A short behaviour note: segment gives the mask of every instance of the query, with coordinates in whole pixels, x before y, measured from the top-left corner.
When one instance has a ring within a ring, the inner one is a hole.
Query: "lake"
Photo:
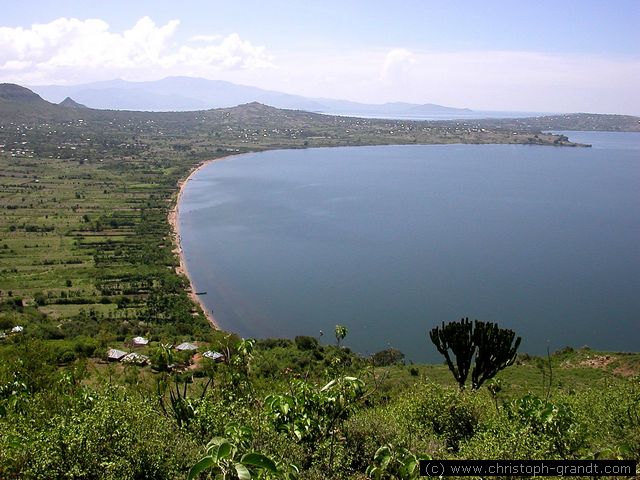
[[[345,344],[366,355],[390,347],[401,349],[412,361],[441,361],[427,334],[434,325],[466,317],[490,321],[515,330],[523,339],[520,351],[538,354],[568,346],[588,346],[603,350],[638,350],[640,290],[640,133],[565,132],[571,140],[593,144],[593,148],[503,145],[378,146],[275,151],[238,156],[210,164],[195,174],[186,186],[179,207],[179,223],[188,269],[198,291],[207,291],[201,298],[223,328],[246,337],[289,337],[324,334],[322,343],[335,342],[333,331],[337,323],[350,328]]]

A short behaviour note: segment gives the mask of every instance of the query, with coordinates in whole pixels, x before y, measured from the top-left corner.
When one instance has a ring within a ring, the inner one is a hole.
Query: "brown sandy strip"
[[[176,274],[186,276],[189,280],[190,286],[188,292],[189,297],[197,304],[199,304],[206,317],[213,328],[218,329],[219,328],[212,311],[208,310],[196,293],[194,286],[193,281],[189,275],[183,249],[182,250],[178,219],[179,211],[179,206],[184,187],[195,174],[201,169],[211,163],[223,160],[233,156],[227,156],[205,161],[198,165],[188,176],[185,180],[178,182],[178,192],[176,200],[168,215],[168,221],[172,229],[172,233],[174,246],[173,253],[179,256],[179,264],[176,268]]]

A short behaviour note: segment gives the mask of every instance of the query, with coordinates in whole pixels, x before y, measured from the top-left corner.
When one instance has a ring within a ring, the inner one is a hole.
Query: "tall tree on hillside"
[[[500,328],[497,324],[476,320],[472,323],[468,318],[464,318],[459,321],[441,325],[432,329],[429,334],[432,341],[438,350],[444,357],[449,368],[462,390],[465,385],[474,355],[475,363],[472,373],[472,389],[479,389],[483,382],[494,377],[501,370],[512,364],[515,360],[517,350],[521,342],[521,336],[516,339],[514,330]],[[455,358],[455,365],[451,357],[452,353]]]

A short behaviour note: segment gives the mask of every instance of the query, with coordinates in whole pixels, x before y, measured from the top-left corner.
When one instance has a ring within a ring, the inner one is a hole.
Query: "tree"
[[[515,338],[515,331],[507,329],[499,328],[497,324],[476,320],[472,323],[468,318],[464,318],[457,322],[442,323],[442,327],[434,327],[429,334],[432,341],[438,350],[444,357],[449,368],[462,390],[464,388],[472,361],[475,354],[475,363],[472,373],[472,386],[474,390],[479,389],[483,382],[493,377],[501,370],[512,364],[515,360],[517,350],[521,341],[521,337]],[[455,366],[451,358],[450,351],[455,357]]]
[[[492,378],[501,370],[512,364],[515,360],[517,350],[521,342],[521,337],[515,338],[515,332],[512,330],[499,328],[497,324],[486,322],[480,322],[476,320],[474,332],[474,342],[478,348],[476,355],[475,364],[472,374],[472,389],[478,389],[484,381]]]
[[[457,322],[451,322],[446,325],[442,322],[442,327],[436,327],[430,331],[430,337],[439,352],[444,356],[449,369],[458,383],[461,389],[463,388],[467,378],[473,356],[476,348],[473,343],[472,324],[467,318]],[[449,354],[450,349],[455,357],[456,365],[454,365]]]
[[[400,350],[393,348],[389,348],[375,353],[371,358],[374,366],[389,366],[400,363],[404,362],[405,355]]]
[[[335,330],[335,335],[337,343],[337,346],[340,347],[340,345],[341,341],[345,338],[348,333],[348,328],[344,326],[340,325],[336,325]]]

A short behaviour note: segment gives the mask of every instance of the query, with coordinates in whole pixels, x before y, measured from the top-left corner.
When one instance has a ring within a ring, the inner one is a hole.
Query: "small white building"
[[[124,358],[127,354],[127,352],[121,350],[110,348],[107,352],[107,359],[110,361],[119,361]]]
[[[19,333],[23,332],[24,328],[25,327],[21,326],[17,325],[19,326],[15,326],[11,329],[11,333]]]
[[[148,345],[149,341],[149,340],[143,337],[140,336],[132,338],[132,342],[133,346],[144,346]]]
[[[213,351],[207,351],[202,354],[204,358],[208,358],[215,362],[222,362],[224,359],[224,355],[221,353]]]
[[[149,363],[149,357],[145,355],[140,354],[132,352],[123,357],[121,360],[124,363],[129,363],[139,365],[145,365]]]
[[[198,347],[194,344],[189,342],[184,342],[176,346],[176,350],[181,351],[193,351],[197,350]]]

